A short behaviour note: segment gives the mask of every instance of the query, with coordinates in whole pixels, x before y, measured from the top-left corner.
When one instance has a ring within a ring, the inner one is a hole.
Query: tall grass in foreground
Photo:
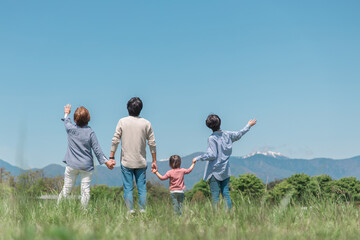
[[[285,201],[279,204],[265,204],[243,200],[233,203],[233,209],[231,213],[227,213],[221,208],[213,212],[210,202],[200,203],[185,202],[183,213],[181,217],[173,216],[171,203],[167,199],[159,202],[148,202],[147,213],[128,217],[123,202],[116,202],[108,200],[96,201],[91,201],[88,210],[83,210],[77,200],[64,201],[60,206],[56,206],[56,201],[50,200],[46,201],[27,198],[23,196],[10,195],[6,198],[0,198],[0,239],[74,239],[128,239],[217,239],[354,239],[360,239],[360,232],[359,209],[352,204],[340,203],[329,200],[319,200],[309,201],[308,207],[297,204],[289,204]]]

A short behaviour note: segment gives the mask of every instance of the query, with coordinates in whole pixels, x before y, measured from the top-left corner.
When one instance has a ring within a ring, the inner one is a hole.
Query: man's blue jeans
[[[146,169],[148,168],[133,169],[127,168],[122,165],[121,164],[122,178],[124,189],[124,197],[126,206],[129,210],[133,210],[133,179],[135,178],[136,185],[138,190],[140,211],[141,210],[145,210],[146,206],[146,199],[147,195],[146,190]]]
[[[231,200],[229,190],[229,182],[230,178],[228,178],[222,181],[217,180],[214,176],[212,176],[209,181],[212,198],[213,206],[216,207],[219,201],[220,191],[225,201],[225,202],[227,210],[230,210],[231,208]]]

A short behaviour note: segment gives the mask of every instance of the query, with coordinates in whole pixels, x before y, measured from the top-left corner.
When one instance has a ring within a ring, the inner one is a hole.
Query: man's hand
[[[110,160],[109,160],[106,162],[105,163],[107,167],[111,170],[115,167],[115,161],[116,160],[112,159]]]
[[[71,110],[71,105],[70,104],[66,104],[68,105],[64,106],[64,113],[66,114],[70,114]]]
[[[257,120],[255,119],[253,119],[248,122],[248,123],[251,127],[255,125],[257,122]]]
[[[193,163],[194,164],[195,164],[197,160],[195,157],[192,161]]]
[[[156,162],[152,162],[151,168],[152,170],[153,172],[153,170],[157,171],[157,163]]]

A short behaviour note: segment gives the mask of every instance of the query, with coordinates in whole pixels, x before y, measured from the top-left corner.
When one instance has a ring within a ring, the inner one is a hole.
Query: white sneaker
[[[127,212],[127,216],[134,216],[135,215],[135,211],[133,210],[128,210]]]
[[[144,209],[140,209],[140,213],[143,214],[147,213],[146,212],[146,210]]]

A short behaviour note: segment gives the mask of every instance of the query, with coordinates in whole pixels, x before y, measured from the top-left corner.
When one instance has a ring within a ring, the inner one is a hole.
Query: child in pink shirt
[[[181,216],[181,214],[182,203],[184,199],[184,192],[185,188],[184,181],[184,176],[185,174],[189,174],[193,169],[195,165],[196,161],[193,161],[193,163],[190,167],[189,169],[180,168],[181,164],[181,160],[180,156],[176,155],[172,155],[169,160],[169,166],[173,169],[169,170],[164,176],[160,175],[157,170],[152,170],[152,172],[156,174],[160,180],[164,180],[169,179],[169,183],[170,197],[171,198],[175,213],[176,213]]]

